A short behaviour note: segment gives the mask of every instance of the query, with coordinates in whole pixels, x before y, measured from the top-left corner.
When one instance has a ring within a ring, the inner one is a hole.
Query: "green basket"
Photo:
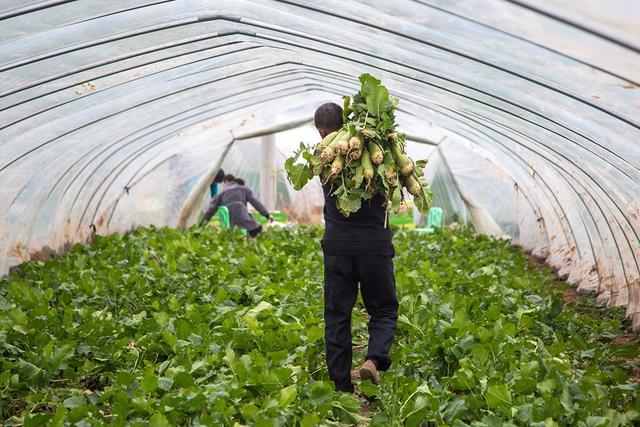
[[[219,222],[222,228],[230,228],[230,217],[228,208],[225,206],[219,206],[216,211],[214,218],[216,218]]]
[[[286,214],[278,211],[273,211],[269,213],[273,217],[275,222],[279,222],[284,223],[288,222],[288,218]],[[262,225],[264,225],[268,222],[267,219],[257,212],[252,212],[252,216]]]
[[[409,213],[405,212],[404,213],[394,214],[390,215],[388,220],[390,225],[394,227],[405,228],[409,228],[413,227],[413,218]]]
[[[438,207],[434,207],[429,210],[427,218],[426,227],[422,228],[415,228],[414,230],[418,232],[424,232],[428,233],[432,232],[436,229],[441,228],[443,224],[443,210]]]

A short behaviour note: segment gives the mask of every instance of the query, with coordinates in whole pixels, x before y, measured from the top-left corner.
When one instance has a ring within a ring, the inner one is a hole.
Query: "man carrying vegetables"
[[[344,109],[333,103],[322,104],[315,113],[314,122],[323,140],[312,147],[301,142],[300,149],[284,162],[288,178],[296,190],[300,190],[315,176],[319,176],[322,182],[325,199],[324,213],[325,231],[322,241],[324,255],[325,339],[329,376],[335,383],[337,390],[353,392],[350,374],[352,359],[351,334],[351,313],[357,297],[359,283],[363,301],[370,316],[368,350],[360,370],[360,377],[378,383],[378,372],[387,370],[391,363],[389,352],[393,340],[398,314],[393,261],[394,251],[391,232],[387,221],[389,212],[396,212],[400,207],[406,194],[403,189],[412,196],[414,205],[423,213],[427,213],[431,203],[431,193],[424,177],[425,160],[413,161],[406,153],[406,135],[398,131],[395,114],[399,100],[391,96],[381,81],[367,73],[359,77],[361,88],[353,97],[344,96]],[[301,156],[304,163],[296,163]]]
[[[385,371],[390,367],[391,361],[389,353],[395,331],[398,314],[393,261],[394,252],[391,229],[386,225],[386,208],[384,198],[378,194],[363,202],[361,208],[347,217],[340,212],[336,204],[336,197],[332,195],[332,185],[328,183],[323,185],[325,200],[324,212],[325,228],[322,244],[324,256],[324,309],[326,354],[329,376],[339,391],[353,392],[353,385],[351,381],[352,347],[351,322],[352,310],[357,299],[359,282],[363,301],[370,318],[368,326],[369,336],[368,350],[364,362],[359,371],[362,379],[368,379],[378,384],[378,370]],[[342,108],[335,103],[327,103],[319,107],[315,113],[314,122],[322,139],[343,126]]]

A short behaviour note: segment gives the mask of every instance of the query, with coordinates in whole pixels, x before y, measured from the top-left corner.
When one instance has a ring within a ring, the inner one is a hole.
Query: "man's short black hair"
[[[314,124],[317,129],[336,130],[342,127],[343,123],[343,117],[342,119],[343,109],[338,104],[332,103],[326,103],[318,107],[314,116]]]
[[[220,169],[216,175],[213,182],[216,183],[222,183],[224,179],[225,175],[223,169]]]

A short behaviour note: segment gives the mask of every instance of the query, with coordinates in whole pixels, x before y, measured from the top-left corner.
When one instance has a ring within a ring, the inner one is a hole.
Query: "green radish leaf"
[[[350,117],[352,111],[351,106],[351,98],[348,96],[343,96],[343,123],[347,123],[349,120],[349,115]]]
[[[57,422],[52,418],[54,418],[52,414],[28,414],[24,419],[24,424],[19,424],[25,427],[40,427],[45,425],[50,426],[61,426],[65,425],[59,421]],[[13,420],[10,419],[6,421],[12,422]]]
[[[19,308],[13,308],[9,310],[8,311],[8,315],[9,319],[13,321],[15,324],[22,325],[27,325],[28,323],[28,318],[24,312]]]
[[[319,327],[315,325],[308,329],[306,334],[308,343],[309,342],[314,342],[318,341],[323,338],[324,335],[324,331]]]
[[[607,418],[599,416],[591,416],[587,418],[586,423],[587,427],[602,427],[607,426],[609,425],[609,421]]]
[[[296,164],[287,169],[287,174],[289,181],[293,186],[295,190],[301,190],[313,176],[313,170],[309,168],[309,166],[305,164]]]
[[[369,112],[375,116],[380,116],[387,106],[389,99],[389,94],[387,90],[384,86],[377,86],[367,97],[367,108]]]
[[[173,382],[173,380],[169,378],[165,377],[162,377],[158,378],[158,388],[164,391],[168,391],[172,388]]]
[[[47,360],[48,368],[51,372],[55,372],[61,370],[66,369],[68,365],[66,362],[71,358],[72,358],[75,352],[71,346],[67,345],[63,345],[63,346],[55,349],[51,355]]]
[[[347,423],[356,424],[362,421],[366,421],[366,418],[359,416],[360,404],[357,398],[350,394],[341,393],[336,401],[333,402],[332,407],[333,414],[342,421]]]
[[[242,318],[249,328],[256,333],[260,333],[260,326],[258,320],[258,316],[265,312],[273,309],[273,305],[265,301],[261,301],[259,304],[247,312]]]
[[[362,202],[361,197],[352,198],[349,193],[345,193],[337,199],[337,203],[338,207],[343,214],[347,216],[351,213],[355,212],[360,209]]]
[[[84,405],[88,402],[87,401],[85,397],[80,395],[76,395],[78,396],[73,396],[68,398],[63,401],[63,406],[70,409],[73,409],[80,406]]]
[[[489,387],[486,392],[485,397],[487,404],[490,408],[503,408],[511,405],[512,397],[509,389],[506,384],[502,384],[498,385],[494,385]]]
[[[168,344],[171,348],[175,348],[177,346],[178,342],[178,338],[173,334],[167,330],[166,330],[162,332],[162,337],[164,342]]]
[[[443,416],[446,421],[450,423],[458,419],[463,417],[467,410],[466,403],[465,399],[457,398],[457,397],[452,399],[448,402],[444,411]]]
[[[319,381],[315,381],[311,386],[308,392],[308,398],[310,402],[314,404],[319,406],[324,404],[331,400],[333,395],[333,387],[330,383]]]
[[[296,399],[297,395],[297,390],[294,384],[285,388],[280,391],[280,395],[278,399],[278,405],[280,408],[284,408],[291,404]]]
[[[150,424],[149,422],[150,427],[170,427],[171,425],[168,419],[163,414],[159,413],[155,413],[150,419]]]
[[[308,413],[303,416],[301,423],[301,427],[312,427],[316,425],[320,422],[320,419],[317,414],[313,413]]]
[[[145,371],[144,377],[140,383],[140,387],[144,393],[149,393],[155,390],[158,386],[158,379],[153,370],[153,367],[149,366]]]
[[[240,409],[240,411],[242,415],[245,419],[253,420],[257,420],[259,416],[260,412],[260,409],[256,406],[252,404],[244,404]]]
[[[397,210],[400,206],[400,204],[402,200],[402,196],[400,187],[395,187],[392,194],[391,201],[391,209],[393,210]]]
[[[381,81],[377,79],[371,75],[367,73],[360,75],[359,79],[361,83],[360,95],[364,98],[369,98],[370,94],[374,92],[375,89],[381,85]]]
[[[380,387],[376,385],[374,385],[370,380],[366,380],[360,383],[360,390],[364,396],[369,397],[374,397],[379,395],[380,393]]]
[[[553,378],[549,378],[539,383],[538,383],[536,387],[543,395],[549,395],[553,394],[556,386],[556,382]]]
[[[530,404],[525,404],[518,407],[517,406],[515,418],[521,422],[528,425],[531,424],[534,419],[533,416],[533,406]]]
[[[17,364],[17,368],[20,376],[20,379],[29,383],[33,381],[38,377],[42,370],[33,364],[23,360],[24,359],[19,359]]]

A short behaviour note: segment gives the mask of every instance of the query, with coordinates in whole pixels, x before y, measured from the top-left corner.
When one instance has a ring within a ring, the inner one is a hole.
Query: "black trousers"
[[[327,363],[330,379],[334,381],[337,391],[354,391],[351,380],[352,350],[351,316],[357,297],[359,283],[363,301],[370,318],[368,325],[369,339],[367,352],[365,359],[373,359],[380,371],[386,371],[391,365],[389,353],[397,323],[398,312],[393,261],[391,256],[364,256],[324,255],[324,298],[325,340]]]
[[[261,233],[263,229],[261,225],[258,226],[258,227],[252,230],[248,230],[248,233],[250,237],[254,238],[259,234]]]

